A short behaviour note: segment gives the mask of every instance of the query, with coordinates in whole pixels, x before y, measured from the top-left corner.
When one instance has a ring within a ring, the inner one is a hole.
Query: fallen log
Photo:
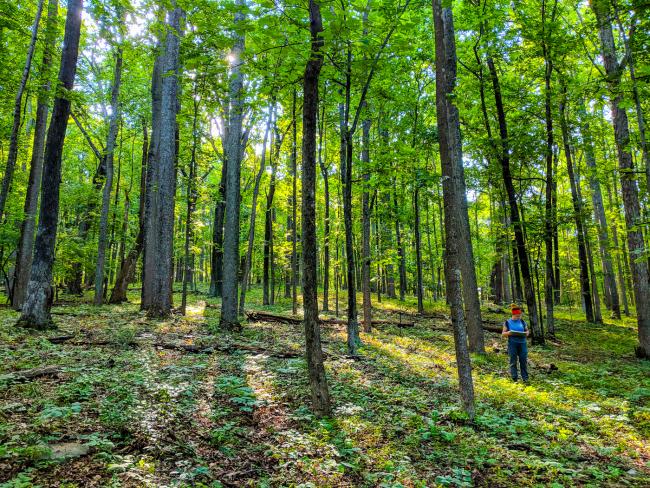
[[[47,338],[50,343],[57,344],[63,343],[75,338],[76,337],[73,333],[72,335],[64,335]]]
[[[61,367],[55,365],[25,370],[9,373],[4,375],[0,375],[0,382],[6,382],[27,381],[46,376],[55,376],[62,372]]]
[[[282,315],[259,311],[246,311],[246,316],[249,321],[272,322],[282,323],[292,325],[301,325],[304,320],[300,317]],[[416,323],[379,319],[372,320],[372,325],[390,325],[400,327],[414,327]],[[324,325],[346,325],[348,321],[340,319],[320,318],[320,323]]]

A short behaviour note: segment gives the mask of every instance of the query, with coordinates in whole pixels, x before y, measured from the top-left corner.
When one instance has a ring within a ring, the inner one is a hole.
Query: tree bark
[[[260,165],[255,181],[252,198],[249,230],[247,248],[243,269],[240,295],[239,310],[240,315],[244,315],[245,309],[245,302],[251,265],[255,233],[255,229],[257,209],[257,201],[262,177],[266,168],[266,151],[268,136],[274,113],[275,102],[273,100],[270,110],[269,116],[265,130],[262,147],[262,152],[260,160]]]
[[[433,14],[435,34],[436,66],[436,107],[441,159],[443,175],[443,193],[445,209],[446,249],[445,273],[447,296],[450,305],[461,396],[464,408],[470,418],[474,418],[474,393],[470,359],[467,347],[466,325],[464,316],[461,268],[462,249],[465,245],[461,240],[468,237],[463,232],[464,224],[463,219],[467,219],[467,207],[459,204],[466,196],[464,192],[465,187],[462,169],[462,153],[458,110],[453,101],[456,78],[456,50],[451,6],[443,7],[441,0],[433,0]]]
[[[224,233],[222,308],[220,323],[223,328],[229,330],[236,330],[240,328],[237,303],[238,299],[239,240],[240,234],[240,182],[242,149],[243,88],[244,75],[241,70],[242,56],[245,46],[245,38],[243,33],[236,31],[245,21],[246,0],[236,0],[237,9],[234,18],[235,31],[233,48],[230,54],[232,60],[231,65],[230,84],[229,88],[230,116],[226,149],[227,166],[225,222]]]
[[[323,267],[323,311],[329,311],[329,293],[330,271],[330,201],[329,178],[328,168],[322,157],[324,134],[326,126],[325,121],[325,103],[323,103],[323,107],[321,112],[320,123],[318,151],[318,161],[324,185],[324,233],[323,254],[324,258]]]
[[[2,221],[6,203],[12,181],[18,154],[19,135],[22,116],[22,101],[24,92],[29,78],[33,56],[36,45],[38,31],[44,3],[44,0],[39,0],[33,26],[32,24],[30,43],[27,50],[27,55],[20,82],[15,98],[13,110],[13,121],[8,152],[7,161],[0,190],[0,221]]]
[[[577,183],[573,166],[573,157],[570,143],[569,132],[566,117],[566,87],[563,87],[563,97],[560,103],[560,120],[564,150],[567,167],[567,171],[570,183],[573,207],[573,215],[577,233],[578,253],[579,257],[581,292],[587,321],[591,323],[595,321],[589,276],[588,261],[586,249],[585,230],[584,231],[582,205],[578,194]]]
[[[181,21],[184,14],[182,9],[176,7],[169,12],[164,54],[162,58],[161,69],[162,78],[160,112],[160,138],[158,142],[158,150],[156,178],[158,199],[156,210],[152,217],[158,221],[157,232],[152,237],[157,240],[156,255],[152,257],[157,262],[153,272],[152,280],[148,283],[151,287],[151,301],[147,309],[149,315],[155,317],[167,317],[171,311],[172,305],[174,214],[177,146],[176,141],[179,81],[179,54],[181,31]]]
[[[414,224],[416,255],[416,267],[417,279],[416,283],[417,291],[418,313],[424,313],[423,290],[422,263],[421,238],[420,227],[420,213],[419,204],[420,206],[419,197],[420,191],[419,182],[416,181],[416,187],[414,191],[414,215],[415,219]]]
[[[636,306],[639,344],[636,350],[637,356],[650,358],[650,286],[647,260],[644,258],[646,250],[640,223],[641,216],[637,183],[634,176],[634,166],[629,147],[630,140],[627,114],[623,105],[623,97],[619,90],[622,70],[616,56],[616,49],[612,30],[610,6],[605,0],[592,0],[591,5],[597,19],[602,50],[602,56],[607,77],[612,113],[612,120],[617,150],[627,233],[627,241],[631,262],[634,295]]]
[[[545,298],[547,333],[551,337],[555,337],[554,304],[554,292],[555,288],[553,235],[556,224],[556,218],[553,195],[554,179],[554,163],[553,159],[554,143],[551,80],[553,68],[553,61],[549,52],[550,48],[546,31],[546,0],[542,0],[542,48],[545,65],[544,87],[545,103],[546,145],[545,151],[546,171],[545,198],[545,224],[544,228],[545,258]],[[551,23],[554,23],[557,4],[556,0],[551,17]]]
[[[539,320],[534,290],[531,275],[527,249],[526,248],[524,231],[510,169],[510,150],[506,118],[497,71],[492,57],[488,55],[487,62],[493,86],[499,128],[501,151],[499,158],[510,209],[510,219],[514,228],[516,247],[517,259],[521,272],[533,339],[533,344],[544,344],[544,336]]]
[[[364,332],[370,332],[372,321],[372,310],[370,280],[370,274],[371,256],[370,247],[371,231],[370,226],[371,222],[370,209],[370,195],[368,186],[370,177],[369,170],[370,160],[369,143],[371,120],[365,117],[362,123],[362,150],[361,159],[363,167],[362,219],[362,281],[363,303],[363,326]]]
[[[41,84],[39,89],[29,177],[24,206],[24,218],[22,222],[14,272],[13,289],[11,295],[11,302],[14,310],[20,310],[23,303],[31,271],[34,243],[34,237],[43,169],[44,150],[51,84],[50,79],[52,60],[57,35],[56,27],[58,12],[58,0],[49,0],[45,37],[45,44],[41,66],[40,80]]]
[[[117,46],[115,54],[115,62],[111,95],[111,114],[109,124],[109,129],[106,144],[106,151],[105,155],[106,163],[106,177],[103,190],[98,242],[98,251],[95,275],[95,288],[94,305],[100,305],[103,303],[104,291],[104,274],[106,247],[107,243],[108,219],[113,182],[113,170],[114,152],[118,130],[118,123],[120,115],[119,97],[121,85],[122,67],[123,58],[122,47]]]
[[[135,271],[138,258],[143,249],[145,226],[144,218],[146,191],[146,178],[148,162],[148,135],[145,121],[143,119],[143,142],[141,163],[140,189],[138,215],[138,232],[134,246],[122,262],[116,276],[115,283],[108,302],[112,304],[117,304],[125,302],[127,298],[128,285],[135,279]]]
[[[269,305],[274,303],[274,286],[272,286],[274,273],[273,264],[273,203],[276,186],[277,167],[280,150],[282,142],[282,138],[278,130],[277,125],[275,125],[275,141],[271,143],[272,148],[271,157],[271,173],[268,192],[266,197],[265,220],[263,276],[263,305]],[[275,143],[275,155],[273,152],[273,146]]]
[[[46,141],[41,194],[42,202],[40,208],[38,230],[35,245],[35,252],[25,300],[19,322],[24,326],[36,328],[46,328],[52,325],[50,310],[53,300],[52,279],[58,218],[62,154],[68,120],[70,113],[70,99],[66,96],[73,88],[77,64],[83,4],[82,0],[69,0],[66,21],[63,49],[58,79],[60,86],[64,91],[55,99]]]
[[[149,145],[147,160],[147,167],[145,183],[144,231],[143,240],[143,269],[141,299],[141,310],[147,310],[151,306],[153,285],[158,248],[157,236],[159,223],[157,217],[158,210],[159,190],[157,181],[161,122],[162,80],[162,47],[160,43],[158,49],[159,53],[154,62],[152,77],[151,93],[152,101],[152,124],[151,141]]]
[[[317,240],[316,231],[316,138],[319,97],[318,88],[319,76],[323,61],[321,50],[323,44],[320,6],[317,0],[309,0],[311,43],[311,55],[307,63],[304,80],[303,127],[302,150],[302,227],[303,291],[304,321],[306,351],[313,410],[318,415],[326,416],[331,414],[331,405],[328,385],[323,362],[318,315]]]
[[[621,319],[620,303],[610,250],[608,225],[605,213],[600,183],[598,177],[592,137],[584,104],[582,104],[579,110],[583,118],[581,128],[581,132],[584,143],[584,149],[590,187],[593,210],[597,223],[599,248],[603,269],[605,297],[614,318]]]
[[[193,103],[192,144],[189,169],[187,181],[186,210],[184,254],[183,262],[185,269],[183,276],[181,307],[181,313],[186,316],[188,283],[191,279],[193,270],[193,255],[191,252],[191,248],[193,236],[192,225],[192,218],[196,205],[197,196],[196,179],[196,169],[197,165],[196,156],[197,149],[200,141],[200,136],[198,127],[199,109],[199,104],[200,98],[198,85],[199,81],[195,80]]]
[[[297,132],[296,103],[297,94],[294,88],[293,95],[292,113],[293,125],[293,132],[291,157],[292,187],[291,209],[292,215],[292,233],[291,238],[292,242],[291,263],[291,286],[292,308],[294,316],[297,312],[297,293],[298,271],[297,234],[297,201],[298,197],[297,190]]]

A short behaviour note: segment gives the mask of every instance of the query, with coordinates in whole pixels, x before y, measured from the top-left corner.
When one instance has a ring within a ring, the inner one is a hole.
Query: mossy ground
[[[346,359],[344,327],[326,327],[323,332],[324,349],[331,355],[326,364],[335,410],[333,418],[318,419],[311,415],[304,360],[242,350],[196,354],[154,347],[157,338],[200,344],[248,343],[277,352],[302,350],[301,327],[269,323],[247,323],[240,334],[218,330],[218,312],[217,301],[197,293],[191,296],[187,316],[162,321],[150,320],[138,311],[138,303],[100,307],[74,302],[53,308],[59,331],[35,332],[13,327],[19,315],[7,308],[0,309],[0,487],[179,486],[348,486],[352,487],[493,486],[650,486],[650,362],[633,358],[636,335],[632,318],[599,326],[585,323],[579,312],[561,309],[556,343],[530,349],[531,384],[512,383],[508,378],[505,346],[499,335],[487,333],[488,354],[473,358],[478,417],[470,423],[459,407],[451,333],[443,319],[422,319],[409,329],[385,326],[363,335],[362,361]],[[59,364],[63,374],[20,383],[7,380],[6,372]],[[66,461],[51,461],[51,446],[66,442],[90,446],[90,454]],[[413,313],[415,304],[383,300],[375,313],[381,317],[397,309]],[[52,344],[46,338],[67,333],[76,334],[76,342],[105,342],[102,345]],[[259,291],[253,289],[248,297],[250,308],[262,309]],[[268,309],[287,314],[291,305],[284,302]],[[428,309],[442,311],[443,304],[429,304]]]

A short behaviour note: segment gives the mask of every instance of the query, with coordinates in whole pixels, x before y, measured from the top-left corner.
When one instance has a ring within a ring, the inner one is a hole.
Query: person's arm
[[[505,321],[503,327],[502,332],[502,336],[505,337],[509,337],[510,335],[509,326],[508,328],[507,321]]]

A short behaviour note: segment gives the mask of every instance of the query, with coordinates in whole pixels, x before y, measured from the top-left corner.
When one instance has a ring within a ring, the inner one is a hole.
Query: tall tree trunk
[[[186,315],[188,285],[193,273],[193,255],[191,252],[191,248],[193,236],[192,225],[192,218],[196,205],[197,196],[196,181],[196,165],[197,167],[196,154],[200,140],[200,136],[198,128],[199,106],[200,97],[198,91],[198,80],[195,80],[193,103],[192,145],[187,183],[186,214],[185,228],[184,257],[183,261],[185,268],[185,272],[183,276],[181,307],[181,314]]]
[[[650,191],[650,151],[646,137],[646,124],[641,102],[637,80],[635,59],[630,45],[630,41],[636,31],[636,14],[633,14],[631,18],[630,37],[627,36],[619,15],[619,11],[618,6],[615,1],[612,1],[620,35],[624,44],[627,64],[629,71],[630,80],[632,85],[632,93],[635,104],[636,114],[640,145],[645,168],[647,190]]]
[[[322,103],[323,107],[321,112],[320,123],[318,151],[318,161],[324,184],[324,234],[323,253],[324,257],[323,268],[323,311],[329,311],[329,293],[330,271],[330,201],[329,178],[328,168],[323,159],[322,154],[323,149],[324,133],[326,129],[325,118],[325,103]]]
[[[147,187],[146,183],[148,162],[148,134],[145,120],[143,119],[142,127],[143,131],[143,143],[141,161],[140,190],[138,214],[138,232],[134,246],[122,262],[116,276],[115,283],[109,299],[109,303],[116,304],[125,302],[127,298],[128,284],[134,280],[136,267],[138,258],[143,249],[145,229],[145,202]]]
[[[542,48],[545,65],[544,87],[545,101],[546,145],[545,151],[546,171],[545,198],[545,225],[544,229],[545,257],[545,298],[547,333],[551,337],[555,337],[554,304],[555,279],[553,266],[554,262],[553,235],[556,224],[553,194],[554,180],[554,164],[553,160],[554,150],[554,136],[553,129],[551,79],[553,68],[553,63],[549,50],[549,44],[546,34],[546,0],[542,0]],[[554,7],[551,21],[553,23],[556,9]]]
[[[152,237],[157,240],[156,264],[151,283],[151,302],[147,309],[149,316],[166,317],[171,312],[172,302],[173,258],[174,214],[177,145],[176,141],[179,80],[179,52],[181,31],[180,22],[185,13],[177,6],[169,13],[164,52],[161,69],[162,76],[160,122],[160,139],[158,143],[157,174],[158,199],[157,212],[153,216],[158,222],[158,233]]]
[[[443,177],[443,190],[445,209],[446,249],[445,276],[447,287],[447,297],[450,305],[461,396],[465,410],[470,418],[474,418],[474,393],[469,352],[467,348],[466,326],[463,305],[463,298],[461,272],[462,267],[460,261],[463,257],[463,248],[466,244],[460,241],[468,237],[463,231],[465,224],[463,219],[468,220],[467,207],[459,204],[466,197],[464,179],[462,168],[462,154],[458,108],[452,102],[456,81],[456,53],[452,12],[451,6],[443,7],[441,0],[433,0],[433,8],[436,54],[436,109]]]
[[[271,172],[268,192],[266,196],[265,221],[263,275],[263,305],[269,305],[274,303],[274,276],[275,274],[273,264],[273,203],[276,185],[277,166],[282,140],[276,124],[275,127],[275,141],[271,142],[272,149],[275,143],[275,154],[271,151]]]
[[[579,111],[583,118],[581,128],[581,132],[584,143],[584,149],[590,187],[593,210],[597,223],[598,237],[599,247],[603,270],[605,296],[611,310],[613,318],[620,319],[621,315],[619,298],[610,250],[608,225],[604,207],[600,184],[598,178],[592,137],[584,104],[582,104]]]
[[[406,270],[404,250],[402,240],[400,221],[400,213],[398,203],[397,190],[397,186],[394,180],[393,191],[393,204],[394,210],[396,242],[398,258],[399,282],[399,300],[404,302],[407,285],[406,280]]]
[[[302,149],[303,162],[302,167],[302,238],[304,323],[306,346],[306,351],[313,410],[318,415],[330,415],[331,407],[328,385],[323,362],[318,314],[318,296],[316,219],[316,137],[319,96],[318,89],[319,76],[323,60],[321,49],[323,42],[322,35],[322,22],[318,0],[309,0],[311,43],[311,55],[307,63],[304,78],[303,128]]]
[[[573,166],[573,158],[566,115],[566,87],[563,85],[563,95],[560,105],[560,120],[564,150],[571,190],[573,209],[574,222],[576,227],[580,270],[580,278],[582,298],[586,314],[586,318],[588,322],[594,322],[593,304],[589,279],[588,259],[587,258],[585,232],[583,222],[582,204],[579,198],[576,179]]]
[[[262,177],[266,168],[266,151],[268,136],[274,113],[275,102],[273,101],[271,107],[263,139],[262,150],[260,161],[260,166],[257,174],[255,180],[252,198],[249,230],[247,248],[243,269],[240,295],[239,310],[240,315],[244,315],[245,309],[245,303],[247,286],[250,272],[255,234],[255,229],[257,209],[257,201]]]
[[[292,197],[291,201],[292,223],[292,233],[291,237],[292,241],[291,264],[291,285],[292,311],[295,316],[297,313],[297,293],[298,271],[297,234],[297,201],[298,197],[297,192],[297,120],[296,116],[297,94],[294,88],[293,95],[292,113],[293,123],[293,130],[291,160],[292,184]]]
[[[109,124],[109,129],[106,144],[106,177],[103,190],[98,242],[98,251],[95,275],[95,288],[94,305],[100,305],[103,303],[104,291],[104,274],[106,247],[107,242],[108,218],[113,182],[113,169],[114,151],[117,137],[119,116],[120,117],[119,97],[121,85],[122,67],[123,56],[122,51],[122,47],[117,46],[115,54],[115,62],[111,95],[111,114]]]
[[[371,222],[370,196],[368,185],[369,185],[370,175],[369,171],[370,159],[369,143],[371,120],[366,116],[362,122],[362,151],[361,158],[363,169],[362,218],[362,273],[363,311],[364,318],[363,321],[363,330],[370,333],[372,324],[372,310],[370,280],[371,255],[370,248],[371,231],[370,226]],[[368,110],[366,103],[365,110]]]
[[[223,245],[224,231],[225,209],[225,203],[227,172],[228,164],[225,156],[222,162],[222,170],[215,208],[212,238],[211,267],[209,295],[213,297],[222,297],[223,273]]]
[[[26,326],[36,328],[45,328],[53,324],[50,313],[53,297],[51,284],[54,259],[59,205],[59,190],[61,175],[62,154],[68,120],[70,113],[70,100],[59,95],[55,100],[46,141],[41,195],[42,200],[40,208],[38,230],[35,245],[35,252],[28,287],[19,322]],[[66,21],[63,49],[58,79],[59,83],[64,90],[69,91],[73,89],[77,63],[83,4],[81,0],[69,0]]]
[[[161,135],[162,86],[163,64],[162,44],[159,43],[157,56],[153,66],[151,90],[152,104],[152,127],[151,140],[148,151],[145,186],[146,190],[145,196],[143,250],[143,270],[141,300],[141,310],[148,310],[152,301],[153,282],[158,252],[158,243],[157,239],[159,222],[157,217],[158,213],[159,190],[158,183],[159,148]]]
[[[526,302],[530,319],[530,323],[534,344],[544,344],[544,337],[538,315],[537,307],[526,246],[523,226],[520,216],[520,212],[512,179],[510,165],[510,150],[506,118],[497,71],[491,56],[487,56],[487,63],[492,81],[498,120],[501,148],[500,160],[503,178],[510,209],[510,219],[514,228],[517,256],[523,282]]]
[[[245,46],[245,36],[237,30],[245,21],[245,14],[246,4],[245,0],[236,0],[237,9],[234,16],[235,40],[231,54],[231,68],[229,94],[230,107],[229,112],[230,116],[226,149],[226,157],[228,161],[226,187],[226,199],[224,237],[223,274],[223,292],[221,318],[221,326],[226,329],[240,329],[237,303],[238,297],[239,240],[240,236],[240,184],[241,162],[243,154],[242,142],[243,96],[243,86],[244,76],[241,70],[242,56]]]
[[[44,0],[39,0],[35,17],[34,22],[32,26],[30,43],[27,50],[27,56],[20,82],[15,98],[13,110],[13,123],[10,138],[7,161],[0,191],[0,222],[4,214],[5,206],[12,181],[18,154],[18,138],[20,129],[22,114],[22,98],[29,78],[33,56],[36,44],[38,31],[44,3]]]
[[[613,125],[618,157],[627,232],[628,251],[631,257],[631,266],[634,294],[636,304],[639,346],[635,349],[638,357],[650,358],[650,286],[647,261],[644,257],[646,251],[640,224],[641,216],[637,184],[635,179],[633,162],[629,147],[630,140],[627,114],[623,105],[623,97],[619,90],[622,70],[617,58],[611,22],[610,4],[602,0],[592,0],[591,5],[597,19],[604,63],[610,95]]]
[[[415,220],[414,224],[416,255],[416,270],[417,276],[416,285],[418,308],[418,313],[424,313],[423,290],[422,265],[422,259],[420,225],[420,213],[419,204],[420,206],[419,197],[420,191],[419,182],[416,181],[416,187],[414,191],[414,212]]]
[[[48,0],[48,15],[45,36],[45,46],[41,66],[40,80],[41,85],[39,89],[29,177],[24,206],[24,217],[21,228],[14,273],[13,289],[11,295],[12,306],[17,310],[21,309],[24,299],[30,275],[33,255],[34,237],[43,169],[44,148],[48,113],[51,82],[52,57],[57,36],[56,27],[58,12],[58,0]]]

